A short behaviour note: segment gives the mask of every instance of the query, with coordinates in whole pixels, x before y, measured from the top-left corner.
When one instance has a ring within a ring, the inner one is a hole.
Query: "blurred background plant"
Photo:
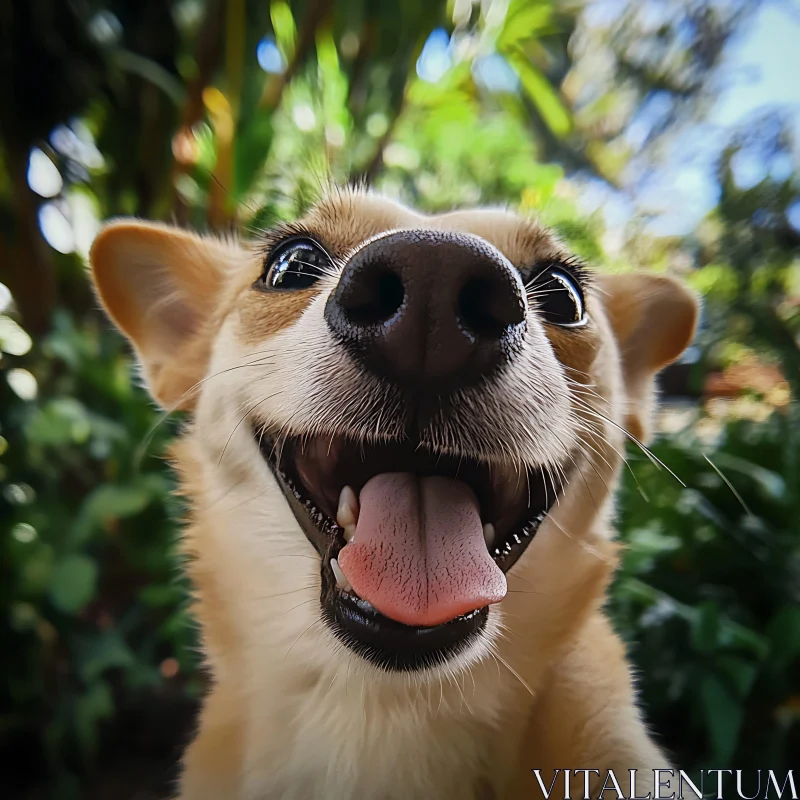
[[[0,13],[0,785],[3,797],[163,797],[204,686],[173,548],[181,512],[163,456],[178,423],[161,417],[138,385],[129,351],[100,315],[84,274],[85,257],[100,220],[123,213],[172,220],[201,230],[252,234],[305,208],[328,182],[358,180],[429,211],[477,203],[506,204],[539,215],[597,267],[619,271],[644,267],[681,274],[705,296],[705,315],[695,348],[662,378],[665,403],[654,451],[668,471],[632,449],[619,509],[627,551],[610,607],[637,663],[647,718],[681,766],[789,768],[800,754],[800,411],[800,312],[800,94],[797,87],[800,7],[789,0],[600,0],[587,4],[541,0],[409,0],[399,3],[358,0],[1,0]]]

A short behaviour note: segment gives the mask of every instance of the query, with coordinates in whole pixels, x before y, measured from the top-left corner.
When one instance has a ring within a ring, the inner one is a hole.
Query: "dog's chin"
[[[384,593],[391,599],[392,593],[372,588],[385,580],[381,565],[373,566],[381,574],[373,581],[369,571],[378,559],[367,557],[354,588],[338,562],[348,544],[360,543],[358,500],[367,484],[396,480],[440,488],[442,492],[460,491],[474,509],[472,545],[475,549],[474,525],[482,529],[482,574],[490,573],[505,586],[504,575],[525,551],[563,488],[563,469],[519,468],[434,452],[413,441],[375,443],[356,440],[345,436],[281,437],[279,441],[254,424],[254,437],[300,526],[321,558],[321,615],[338,639],[365,660],[386,671],[419,671],[438,666],[470,652],[486,634],[491,603],[498,602],[499,596],[475,601],[475,607],[464,607],[464,598],[411,617],[384,601]],[[456,586],[470,581],[468,576],[457,574],[450,576]],[[403,553],[394,553],[400,566],[395,572],[403,571]],[[458,573],[457,560],[444,571]]]

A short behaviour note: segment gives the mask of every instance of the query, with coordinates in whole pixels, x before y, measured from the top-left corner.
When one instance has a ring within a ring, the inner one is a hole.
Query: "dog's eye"
[[[322,275],[331,270],[332,266],[331,258],[319,244],[309,239],[294,239],[279,246],[268,258],[263,281],[266,288],[280,290],[294,290],[307,288],[313,285]]]
[[[535,303],[545,321],[552,324],[568,327],[575,327],[583,324],[586,320],[584,296],[581,288],[576,279],[569,274],[567,270],[554,266],[534,271],[534,276],[526,285],[528,295]]]

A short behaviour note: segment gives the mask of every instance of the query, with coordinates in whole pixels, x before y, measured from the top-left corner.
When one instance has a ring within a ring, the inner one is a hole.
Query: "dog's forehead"
[[[520,264],[540,260],[562,258],[570,254],[550,231],[535,221],[503,209],[491,208],[462,210],[432,215],[424,215],[385,197],[367,193],[347,192],[331,194],[320,201],[302,220],[302,224],[317,235],[336,253],[345,253],[371,238],[391,230],[413,228],[452,230],[477,235],[494,245],[514,263]]]

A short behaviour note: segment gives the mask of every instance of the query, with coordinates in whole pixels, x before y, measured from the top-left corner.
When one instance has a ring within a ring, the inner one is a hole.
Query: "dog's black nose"
[[[519,273],[497,249],[477,236],[449,231],[403,230],[378,238],[359,249],[345,266],[338,285],[326,304],[326,320],[334,333],[363,365],[402,386],[437,391],[450,390],[474,383],[506,362],[511,356],[525,331],[526,296]]]

